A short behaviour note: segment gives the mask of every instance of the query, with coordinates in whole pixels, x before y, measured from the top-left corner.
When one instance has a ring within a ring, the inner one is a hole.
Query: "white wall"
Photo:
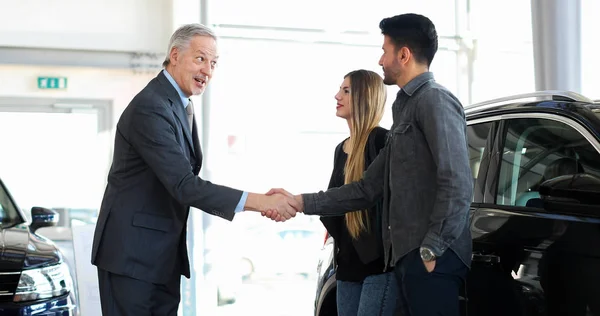
[[[162,53],[165,49],[172,30],[172,0],[51,0],[47,1],[31,0],[12,1],[8,0],[0,0],[0,46],[115,51],[158,52]]]
[[[113,125],[116,123],[121,113],[130,101],[156,74],[152,73],[146,74],[135,74],[129,70],[83,68],[67,67],[51,67],[8,65],[0,65],[0,97],[28,97],[51,98],[78,98],[112,100],[113,104]],[[43,76],[68,77],[67,90],[41,90],[37,88],[37,76]]]
[[[88,68],[23,66],[0,66],[0,97],[22,98],[60,99],[66,102],[70,99],[84,99],[107,100],[112,103],[112,112],[111,129],[94,136],[96,129],[94,118],[82,112],[63,117],[61,121],[50,114],[42,114],[28,117],[42,119],[42,115],[46,115],[47,119],[37,124],[31,121],[30,125],[35,129],[29,136],[22,133],[16,138],[18,142],[24,142],[27,138],[30,145],[40,141],[45,143],[33,146],[48,154],[60,152],[68,156],[63,160],[53,155],[40,162],[32,162],[37,168],[28,168],[27,160],[37,155],[27,155],[29,148],[27,144],[17,143],[12,146],[16,152],[24,155],[21,160],[15,160],[9,163],[15,170],[2,170],[5,180],[18,179],[13,185],[15,195],[20,192],[25,192],[21,200],[22,207],[30,207],[29,202],[44,202],[65,201],[70,199],[45,199],[42,189],[36,189],[34,185],[29,185],[29,189],[33,188],[36,194],[25,195],[27,186],[20,180],[38,177],[56,179],[68,181],[78,179],[79,173],[87,174],[86,199],[71,199],[77,205],[99,205],[111,160],[116,122],[129,102],[156,74],[135,74],[129,70],[105,70]],[[54,76],[67,77],[68,82],[66,90],[40,90],[37,86],[37,76]],[[68,155],[72,149],[67,147],[75,144],[86,153]],[[78,169],[77,164],[85,160],[89,164],[97,167],[90,169]],[[20,118],[24,116],[12,113],[2,113],[4,120],[11,117]],[[61,177],[48,168],[57,168],[68,171]],[[71,131],[64,129],[77,128],[81,127],[81,135],[70,135]],[[48,139],[48,135],[64,135],[54,141]],[[40,180],[38,185],[47,185],[47,180]],[[61,207],[64,205],[44,205],[48,207]],[[28,201],[33,196],[37,201]],[[66,202],[63,207],[70,207]],[[19,129],[13,128],[14,133]],[[65,164],[71,165],[68,169]],[[61,183],[57,180],[55,184]]]

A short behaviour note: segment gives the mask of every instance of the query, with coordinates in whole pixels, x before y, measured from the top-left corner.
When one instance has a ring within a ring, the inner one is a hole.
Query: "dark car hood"
[[[13,227],[0,230],[0,272],[9,272],[49,265],[56,264],[61,261],[61,255],[52,242],[46,238],[30,233],[28,224],[20,224]]]

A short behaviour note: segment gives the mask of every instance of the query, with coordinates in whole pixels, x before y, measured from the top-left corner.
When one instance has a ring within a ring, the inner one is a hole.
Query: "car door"
[[[499,119],[489,118],[473,119],[468,120],[467,133],[469,161],[472,173],[473,181],[473,198],[470,209],[470,223],[472,222],[477,210],[484,202],[485,196],[489,195],[486,191],[486,185],[489,175],[490,165],[497,154],[495,148],[495,144],[497,137],[498,123]],[[461,301],[461,311],[462,315],[467,315],[466,296],[464,287],[460,297]],[[472,258],[474,262],[485,261],[488,259],[486,256],[476,255]]]
[[[542,182],[567,174],[587,174],[600,177],[600,145],[595,137],[576,121],[556,114],[547,113],[503,114],[494,151],[497,155],[491,155],[483,199],[472,219],[474,263],[467,281],[469,315],[599,315],[600,279],[600,214],[589,213],[584,215],[565,208],[558,211],[547,211],[544,207],[538,190]]]

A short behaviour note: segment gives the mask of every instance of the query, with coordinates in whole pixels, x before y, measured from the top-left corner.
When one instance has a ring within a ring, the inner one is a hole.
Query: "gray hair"
[[[170,64],[170,53],[174,47],[181,50],[189,47],[190,42],[194,36],[205,36],[210,37],[217,40],[216,34],[209,28],[204,25],[197,23],[187,24],[180,27],[173,33],[170,39],[168,48],[167,53],[165,59],[163,63],[163,68]]]

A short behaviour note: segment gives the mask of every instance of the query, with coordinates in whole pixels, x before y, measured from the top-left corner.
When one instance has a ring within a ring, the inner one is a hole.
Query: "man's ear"
[[[179,51],[176,47],[173,47],[170,52],[169,54],[169,58],[171,63],[175,63],[176,64],[178,60],[179,54],[178,55]]]
[[[405,47],[401,47],[398,51],[397,56],[396,55],[399,64],[406,64],[412,57],[412,55],[410,50],[408,47],[404,46]]]

